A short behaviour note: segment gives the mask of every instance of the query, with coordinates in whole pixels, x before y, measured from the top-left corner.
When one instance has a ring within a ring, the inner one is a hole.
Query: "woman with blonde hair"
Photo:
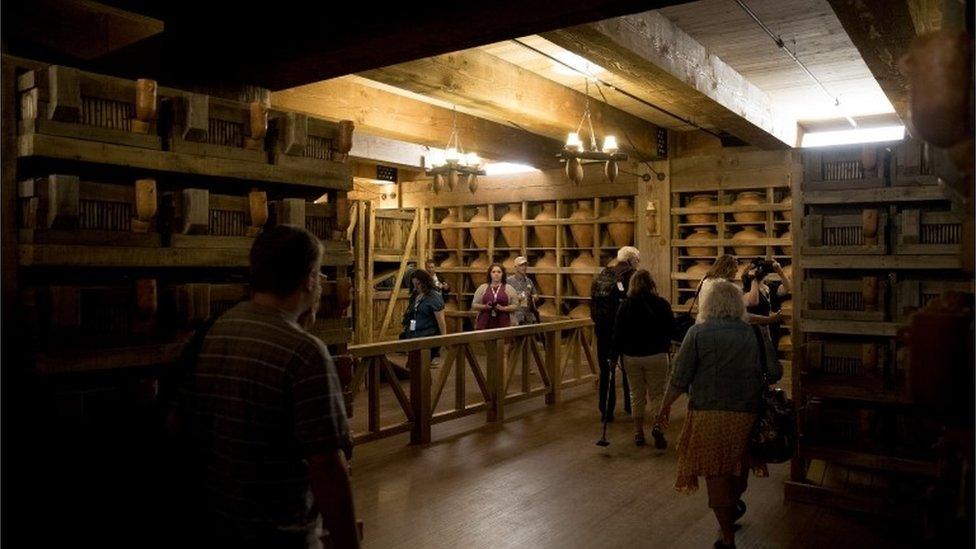
[[[613,330],[613,348],[620,352],[622,364],[630,384],[631,407],[635,430],[635,444],[642,447],[645,443],[644,428],[644,411],[649,398],[656,407],[666,390],[669,363],[668,354],[675,324],[672,310],[668,301],[657,295],[655,283],[647,269],[636,270],[631,278],[627,296],[618,309]],[[657,449],[666,449],[667,443],[662,431],[656,423],[651,432]]]
[[[703,280],[718,279],[723,279],[728,281],[732,281],[736,278],[738,268],[737,261],[733,255],[724,254],[718,257],[713,265],[705,276]]]
[[[715,542],[715,547],[734,547],[734,522],[745,513],[745,505],[741,498],[747,486],[747,474],[752,465],[747,449],[750,434],[759,412],[764,382],[773,383],[782,377],[782,369],[768,340],[761,347],[755,329],[747,323],[742,291],[732,282],[716,280],[704,285],[696,324],[689,329],[674,360],[674,369],[657,420],[660,425],[667,426],[673,402],[683,393],[689,394],[688,412],[677,445],[678,460],[675,490],[688,493],[698,490],[698,477],[705,476],[709,502],[722,531],[722,539]],[[766,476],[765,465],[752,468],[758,476]]]

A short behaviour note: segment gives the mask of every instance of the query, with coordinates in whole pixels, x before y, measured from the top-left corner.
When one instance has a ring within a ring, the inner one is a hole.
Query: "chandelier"
[[[585,88],[586,97],[583,114],[576,130],[569,133],[563,151],[558,155],[566,164],[566,174],[571,181],[578,184],[582,183],[584,175],[583,164],[605,162],[604,172],[610,182],[614,181],[619,172],[617,162],[627,160],[628,156],[620,152],[616,137],[612,134],[604,137],[602,148],[598,148],[596,134],[593,127],[589,101],[589,78],[587,78]],[[589,151],[585,147],[579,133],[585,129],[589,131]]]
[[[472,193],[477,189],[477,176],[487,174],[482,167],[482,161],[478,154],[473,152],[465,153],[460,141],[456,120],[456,109],[454,109],[452,120],[452,131],[443,153],[434,150],[430,156],[430,166],[426,171],[427,175],[433,175],[433,189],[436,194],[446,184],[449,190],[454,190],[462,178]]]

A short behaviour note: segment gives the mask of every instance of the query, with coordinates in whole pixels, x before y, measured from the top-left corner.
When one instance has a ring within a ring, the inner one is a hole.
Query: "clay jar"
[[[878,298],[879,296],[878,277],[870,276],[862,277],[862,299],[864,311],[874,311],[878,310]]]
[[[476,258],[469,264],[469,267],[474,268],[478,268],[487,271],[487,268],[490,263],[487,256],[486,252],[480,252]]]
[[[761,256],[765,251],[764,246],[755,246],[747,245],[752,241],[763,238],[765,235],[752,226],[747,226],[732,236],[733,248],[737,256]]]
[[[552,301],[547,300],[538,307],[539,317],[552,317],[559,316],[559,313]]]
[[[687,246],[686,251],[687,255],[696,257],[705,256],[713,256],[717,255],[717,247],[711,246]],[[704,227],[696,227],[693,233],[686,238],[686,240],[692,241],[709,240],[717,239],[717,234]]]
[[[792,216],[792,196],[788,196],[780,201],[780,205],[788,207],[788,209],[777,212],[777,216],[782,220],[791,220]]]
[[[556,290],[556,274],[535,274],[536,282],[542,295],[553,296]],[[535,265],[536,268],[556,268],[557,264],[554,251],[549,250],[544,253],[543,257],[538,260]]]
[[[452,316],[448,315],[446,319],[447,320],[446,324],[448,333],[457,333],[457,324],[455,320]],[[458,307],[456,303],[451,299],[445,301],[443,310],[446,312],[449,311],[455,312],[458,311]]]
[[[756,206],[764,203],[761,193],[749,191],[739,193],[736,199],[733,203],[733,207]],[[764,212],[733,212],[733,217],[736,222],[760,222],[764,221],[766,216]]]
[[[511,248],[521,248],[522,244],[522,227],[502,227],[501,231],[505,239],[507,246]],[[519,222],[522,220],[521,209],[521,205],[516,203],[508,205],[508,210],[499,220],[503,222]]]
[[[615,246],[619,247],[633,245],[634,223],[634,212],[628,199],[618,199],[615,208],[609,213],[608,218],[615,219],[628,220],[628,222],[612,223],[608,223],[608,231]]]
[[[459,292],[461,287],[460,285],[461,275],[454,273],[450,273],[448,274],[439,274],[440,277],[447,281],[451,288],[452,292]],[[447,258],[440,263],[438,268],[449,268],[462,266],[455,253],[449,253]]]
[[[545,226],[534,226],[533,229],[541,247],[555,247],[556,235],[557,226],[552,225]],[[555,220],[556,216],[554,203],[543,203],[543,209],[535,216],[534,220],[539,221]]]
[[[787,334],[780,337],[777,347],[778,351],[783,354],[786,360],[792,360],[793,349],[792,336]]]
[[[685,271],[685,275],[695,276],[694,280],[685,280],[686,285],[687,287],[696,288],[702,279],[707,274],[711,267],[711,263],[706,261],[697,261]]]
[[[513,251],[509,253],[509,255],[506,259],[502,261],[502,265],[506,270],[507,275],[510,276],[515,272],[515,260],[518,254],[518,253]]]
[[[480,248],[487,249],[489,242],[489,235],[493,228],[485,227],[472,227],[469,231],[476,248]],[[469,221],[473,223],[481,223],[489,221],[484,206],[478,206],[475,214]]]
[[[792,256],[792,245],[785,245],[780,247],[780,249],[783,255],[787,255]],[[791,230],[788,230],[779,237],[782,239],[791,240],[792,237]]]
[[[590,248],[593,246],[594,236],[593,226],[590,222],[586,224],[576,224],[570,225],[570,230],[577,247],[582,248]],[[592,203],[589,201],[577,201],[577,206],[570,219],[576,221],[590,221],[594,218],[593,214]]]
[[[590,307],[587,303],[583,303],[578,305],[569,312],[569,317],[573,319],[582,319],[591,317],[591,312]]]
[[[441,229],[441,235],[447,249],[457,249],[460,238],[460,231],[457,229]],[[458,222],[457,210],[452,207],[449,211],[448,215],[441,220],[441,224],[453,224]]]
[[[706,194],[699,194],[691,197],[686,204],[686,208],[702,208],[713,207],[717,205],[717,200],[715,196]],[[686,221],[689,223],[713,223],[717,222],[717,214],[686,214]]]
[[[593,274],[571,274],[570,277],[575,288],[577,296],[584,297],[590,297],[593,278]],[[593,270],[599,265],[590,252],[586,251],[582,251],[570,264],[570,268],[575,269],[581,269]]]

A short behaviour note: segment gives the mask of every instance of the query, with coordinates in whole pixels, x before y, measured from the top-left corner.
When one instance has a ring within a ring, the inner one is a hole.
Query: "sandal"
[[[634,441],[636,446],[645,446],[646,444],[646,440],[644,435],[641,431],[641,433],[636,433],[634,436]]]

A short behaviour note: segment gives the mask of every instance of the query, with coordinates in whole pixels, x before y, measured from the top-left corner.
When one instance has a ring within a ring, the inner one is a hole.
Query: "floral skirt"
[[[747,457],[749,437],[757,417],[755,413],[705,410],[690,410],[677,443],[677,451],[678,457],[675,490],[684,493],[692,493],[698,489],[698,477],[730,475],[740,476],[747,472],[742,469],[749,466],[757,477],[767,477],[768,473],[765,464],[750,463]]]

